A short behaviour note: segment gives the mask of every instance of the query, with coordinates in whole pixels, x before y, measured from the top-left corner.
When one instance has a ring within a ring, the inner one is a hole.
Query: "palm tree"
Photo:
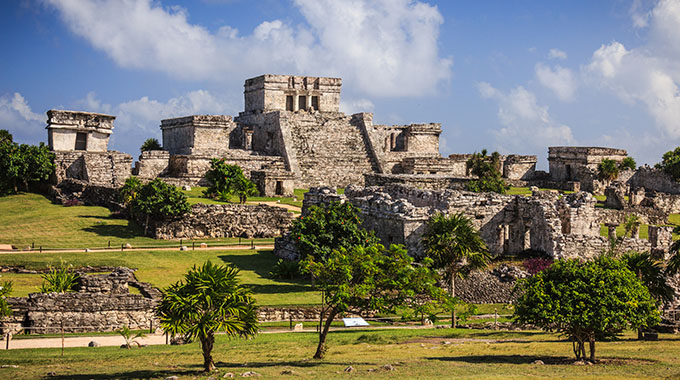
[[[137,332],[133,335],[131,331],[127,325],[123,325],[120,330],[116,331],[124,338],[125,342],[124,346],[128,349],[131,349],[133,343],[138,345],[138,347],[142,347],[141,343],[135,340],[140,339],[146,337],[146,334],[142,331]]]
[[[666,270],[666,274],[670,276],[677,275],[680,271],[680,240],[676,240],[670,247],[669,252],[670,250],[671,256],[667,263]]]
[[[425,254],[433,260],[435,268],[444,269],[450,281],[450,290],[451,298],[455,297],[455,277],[465,278],[472,270],[485,268],[488,264],[489,256],[486,245],[469,218],[461,213],[446,215],[439,213],[429,219],[426,226],[426,231],[423,237],[423,243],[425,247]],[[455,327],[455,307],[452,311],[452,327]]]
[[[222,330],[229,336],[251,337],[255,335],[258,329],[255,303],[249,290],[239,283],[237,276],[239,271],[232,266],[218,266],[208,261],[199,267],[194,266],[185,276],[184,280],[171,285],[165,289],[157,311],[161,321],[161,326],[171,334],[182,334],[192,339],[198,338],[201,344],[204,360],[204,371],[210,371],[216,368],[211,354],[214,344],[216,331]]]

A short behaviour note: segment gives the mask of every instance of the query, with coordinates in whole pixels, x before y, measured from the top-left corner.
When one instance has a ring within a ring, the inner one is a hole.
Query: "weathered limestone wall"
[[[460,190],[465,189],[466,183],[470,181],[471,177],[456,177],[433,174],[379,174],[369,173],[364,175],[365,183],[366,186],[385,186],[389,184],[401,184],[424,189],[437,190],[455,189]]]
[[[104,152],[85,152],[81,151],[61,152],[55,152],[55,172],[52,181],[55,185],[66,179],[74,179],[86,181],[94,185],[116,187],[120,187],[131,174],[132,157],[127,154],[114,151]]]
[[[204,178],[205,174],[210,168],[210,162],[213,156],[187,155],[171,155],[170,158],[167,177],[161,177],[164,181],[178,185],[188,185],[192,186],[201,185],[208,185]],[[261,155],[256,152],[237,149],[231,149],[228,156],[223,157],[226,163],[239,166],[248,178],[252,170],[259,170],[263,168],[272,167],[277,168],[283,166],[282,158],[278,156],[273,156]]]
[[[653,191],[670,194],[680,194],[680,183],[675,181],[672,177],[660,170],[645,166],[638,169],[631,177],[628,182],[632,190],[643,188],[649,191]]]
[[[177,220],[169,221],[155,221],[153,226],[148,230],[152,237],[160,239],[197,238],[242,237],[252,238],[257,237],[272,237],[279,236],[288,230],[295,216],[283,208],[264,205],[236,204],[211,205],[201,204],[194,204],[190,213]],[[139,221],[144,224],[144,219]]]
[[[267,74],[245,80],[244,88],[245,111],[249,113],[259,113],[273,111],[296,111],[300,109],[312,109],[313,103],[312,98],[316,96],[319,104],[317,110],[323,112],[339,112],[339,107],[342,82],[341,78],[310,77]],[[288,96],[292,97],[289,101]]]
[[[214,157],[220,157],[228,153],[229,148],[235,144],[230,142],[237,126],[231,116],[219,115],[193,115],[179,118],[161,120],[161,128],[163,135],[163,147],[172,155],[189,155],[193,154],[198,155],[208,155]]]
[[[597,147],[549,147],[549,154],[548,158],[550,175],[554,181],[565,181],[582,180],[578,173],[579,168],[584,167],[594,172],[597,170],[597,165],[601,163],[605,158],[620,162],[627,156],[627,151],[620,149]]]
[[[526,180],[530,180],[534,178],[536,169],[537,157],[533,155],[509,155],[504,159],[503,170],[503,177],[509,179]]]
[[[141,153],[138,160],[135,164],[135,168],[133,170],[133,174],[143,179],[148,179],[150,180],[167,174],[170,160],[170,156],[169,152],[161,150],[156,150],[152,151],[145,151]]]
[[[563,235],[556,237],[555,256],[562,258],[592,258],[608,250],[610,245],[609,241],[606,237],[598,236],[586,236]],[[625,238],[618,246],[619,252],[626,252],[632,250],[642,252],[651,250],[650,240]]]
[[[76,149],[76,139],[77,133],[83,133],[86,137],[84,147],[77,147],[81,150],[91,152],[107,152],[109,138],[112,132],[115,117],[108,115],[88,112],[57,110],[48,110],[47,115],[48,145],[52,151],[72,151]]]

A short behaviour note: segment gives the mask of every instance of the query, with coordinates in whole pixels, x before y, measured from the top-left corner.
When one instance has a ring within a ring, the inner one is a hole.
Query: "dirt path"
[[[301,208],[292,205],[281,203],[279,203],[275,201],[255,201],[251,202],[246,202],[249,204],[262,204],[271,206],[284,208],[288,210],[294,211],[301,212]]]

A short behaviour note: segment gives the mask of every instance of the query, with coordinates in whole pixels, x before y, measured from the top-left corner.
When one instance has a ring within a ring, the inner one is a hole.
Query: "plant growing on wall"
[[[238,196],[240,203],[245,203],[248,196],[252,196],[258,193],[256,185],[245,176],[241,168],[237,165],[228,165],[224,159],[211,159],[211,167],[205,175],[205,177],[211,185],[203,192],[205,196],[225,201],[230,201],[232,195]]]
[[[146,140],[145,140],[140,148],[141,152],[147,151],[162,150],[162,148],[159,142],[156,138],[150,138]]]
[[[301,258],[311,256],[316,260],[322,260],[333,251],[344,247],[348,249],[354,245],[369,246],[379,241],[373,232],[369,232],[362,228],[357,208],[349,202],[342,203],[333,202],[325,205],[310,207],[308,214],[295,220],[291,228],[290,237],[294,242]]]
[[[195,266],[185,275],[184,279],[164,289],[157,311],[160,318],[162,328],[172,334],[181,334],[200,341],[204,360],[204,368],[206,372],[215,369],[214,361],[212,355],[216,332],[222,331],[230,337],[241,337],[246,338],[254,336],[258,330],[255,302],[249,290],[241,284],[238,278],[238,270],[232,266],[225,266],[215,265],[208,261],[200,267]]]
[[[6,298],[10,295],[13,290],[13,281],[3,281],[0,285],[0,316],[8,316],[12,314],[12,311],[8,303]]]
[[[5,137],[0,144],[0,195],[22,191],[28,191],[29,183],[46,181],[54,171],[54,155],[42,142],[38,146],[22,144],[18,144],[11,141],[11,135]]]
[[[63,261],[59,267],[50,267],[49,271],[41,275],[43,281],[39,291],[42,293],[64,293],[73,291],[75,286],[80,278],[79,274],[75,273],[72,268],[72,266],[67,266]]]
[[[624,235],[631,237],[637,236],[641,224],[641,220],[639,216],[635,214],[630,214],[625,217],[623,225],[624,225]]]
[[[493,152],[489,157],[486,150],[482,150],[481,153],[474,153],[470,159],[465,163],[470,175],[478,176],[477,180],[469,181],[466,185],[467,190],[477,192],[493,192],[503,194],[510,188],[502,178],[500,156],[499,152]]]
[[[605,158],[598,166],[598,174],[600,178],[607,181],[611,181],[617,178],[620,170],[619,166],[615,161],[611,159]]]
[[[597,340],[615,336],[628,327],[637,328],[656,325],[659,321],[659,312],[648,290],[623,262],[607,256],[600,256],[594,260],[584,262],[574,259],[556,261],[552,266],[533,276],[519,281],[517,286],[520,296],[516,304],[514,317],[517,322],[534,324],[545,330],[558,332],[571,339],[573,352],[577,360],[586,360],[586,343],[589,347],[589,360],[593,363],[596,359],[595,344]]]
[[[451,297],[455,298],[455,277],[466,277],[471,271],[484,268],[488,265],[489,257],[487,247],[470,219],[461,213],[446,215],[439,212],[428,220],[422,242],[425,248],[425,255],[433,260],[435,268],[444,269],[448,277]],[[455,326],[455,308],[452,308],[452,326]]]
[[[378,243],[367,246],[355,246],[348,249],[343,247],[332,251],[323,260],[310,255],[300,263],[304,270],[310,272],[316,277],[318,286],[322,291],[323,302],[321,318],[324,322],[319,334],[319,342],[313,358],[319,359],[323,358],[327,349],[326,340],[331,324],[337,315],[344,312],[362,313],[367,311],[378,312],[394,312],[395,308],[406,303],[410,299],[420,295],[428,295],[432,298],[438,298],[439,290],[436,272],[430,269],[431,260],[426,258],[420,266],[411,265],[413,260],[401,245],[391,245],[388,249]]]

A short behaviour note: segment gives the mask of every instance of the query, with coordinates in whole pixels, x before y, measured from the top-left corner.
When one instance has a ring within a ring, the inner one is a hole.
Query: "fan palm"
[[[455,277],[464,278],[473,270],[485,268],[488,264],[489,258],[488,250],[478,231],[467,217],[461,213],[446,215],[438,213],[427,222],[426,231],[423,237],[423,243],[425,247],[425,254],[433,260],[435,268],[444,269],[450,281],[450,291],[451,297],[455,297]],[[455,312],[452,319],[452,325],[455,326]]]
[[[181,334],[192,339],[198,338],[202,347],[205,371],[212,371],[215,367],[211,353],[214,345],[216,331],[222,330],[229,336],[251,337],[255,335],[258,329],[255,303],[249,290],[239,283],[237,276],[239,271],[235,267],[215,265],[208,261],[200,267],[194,266],[185,276],[184,280],[171,285],[165,289],[157,311],[163,328],[172,334]]]

